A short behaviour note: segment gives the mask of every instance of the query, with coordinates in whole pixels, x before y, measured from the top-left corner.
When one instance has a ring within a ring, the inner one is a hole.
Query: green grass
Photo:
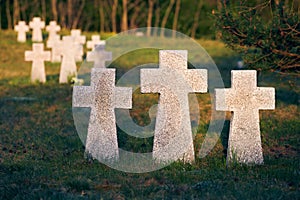
[[[265,162],[263,166],[249,166],[237,165],[226,168],[226,147],[229,124],[226,120],[221,138],[210,154],[206,157],[201,159],[197,158],[195,163],[191,165],[178,162],[158,171],[140,174],[134,174],[117,171],[102,164],[84,157],[84,148],[76,132],[72,116],[71,102],[72,98],[72,87],[66,84],[58,85],[59,64],[46,63],[47,78],[48,82],[44,84],[30,84],[30,62],[24,62],[24,51],[31,49],[31,43],[20,44],[16,42],[16,34],[8,31],[0,31],[0,176],[0,199],[299,199],[300,195],[300,158],[299,137],[300,130],[299,103],[299,85],[295,77],[266,72],[260,73],[258,85],[276,87],[276,111],[261,111],[261,130]],[[224,47],[222,43],[217,41],[199,40],[201,44],[215,60],[225,81],[225,86],[230,87],[230,71],[234,66],[239,57]],[[200,127],[194,141],[197,153],[201,146],[210,117],[209,95],[202,95],[198,98],[202,107]],[[142,140],[134,138],[119,132],[119,142],[122,148],[138,152],[149,151],[152,143],[151,139]],[[131,114],[139,124],[145,124],[150,120],[145,111],[152,105],[141,103],[143,98],[150,98],[150,102],[155,102],[155,98],[134,94],[134,108]]]

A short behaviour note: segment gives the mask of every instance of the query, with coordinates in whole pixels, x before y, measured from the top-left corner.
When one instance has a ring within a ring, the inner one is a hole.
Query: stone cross
[[[42,30],[45,26],[45,22],[40,20],[42,19],[39,17],[34,17],[32,21],[29,23],[29,27],[32,29],[33,29],[32,37],[32,41],[37,42],[42,42],[43,40],[41,28]]]
[[[79,49],[78,45],[75,44],[72,37],[68,36],[64,36],[62,40],[62,42],[60,42],[60,46],[58,50],[58,52],[62,57],[62,61],[60,70],[59,83],[67,83],[68,81],[68,76],[69,78],[75,76],[76,76],[77,70],[75,58],[78,53],[78,49]]]
[[[259,109],[275,109],[275,89],[266,87],[257,87],[256,70],[232,70],[231,75],[231,79],[232,87],[229,89],[215,89],[216,106],[216,110],[225,111],[231,111],[233,112],[230,124],[230,128],[227,155],[227,163],[234,161],[247,164],[263,164],[263,156],[261,142],[259,119]]]
[[[130,109],[132,106],[132,88],[126,87],[115,87],[115,69],[97,68],[92,68],[91,75],[91,86],[74,86],[73,91],[73,107],[90,107],[91,111],[88,128],[88,132],[86,142],[86,152],[102,162],[103,160],[112,162],[118,160],[119,156],[116,125],[114,108],[121,108]]]
[[[47,47],[50,48],[51,48],[51,61],[52,63],[57,62],[61,62],[61,56],[59,52],[60,52],[59,49],[61,47],[61,43],[60,36],[58,35],[54,35],[56,36],[53,36],[52,40],[47,40]]]
[[[86,58],[88,62],[94,62],[94,67],[97,68],[105,68],[105,61],[111,61],[112,59],[112,53],[110,52],[105,51],[105,46],[103,45],[96,45],[95,49],[93,51],[89,52],[87,52],[87,58]]]
[[[49,25],[47,26],[46,27],[46,32],[47,30],[49,34],[48,39],[48,41],[50,41],[54,39],[55,39],[56,35],[57,37],[57,32],[61,30],[60,26],[58,25],[57,25],[56,21],[50,21]]]
[[[31,80],[33,82],[38,81],[43,83],[46,82],[46,75],[45,70],[44,61],[50,61],[50,51],[44,51],[44,45],[41,43],[37,44],[33,44],[33,51],[25,51],[25,61],[32,61]]]
[[[27,26],[25,21],[20,21],[19,20],[18,25],[16,25],[14,29],[18,32],[17,41],[22,42],[26,42],[26,32],[30,31],[29,30],[29,27]]]
[[[94,50],[97,44],[98,45],[104,45],[106,44],[104,40],[100,40],[100,35],[92,35],[92,40],[87,42],[87,48],[90,49]]]
[[[72,37],[75,44],[79,44],[80,46],[80,48],[78,50],[78,54],[76,54],[75,60],[78,61],[82,61],[82,57],[84,53],[83,48],[83,46],[86,42],[86,36],[82,36],[81,34],[81,30],[77,29],[73,29],[72,31],[71,29],[71,37]]]
[[[157,114],[155,129],[153,149],[153,158],[160,162],[167,162],[174,161],[181,159],[185,162],[194,162],[194,150],[191,126],[189,110],[188,97],[188,93],[199,92],[203,93],[207,92],[207,70],[203,69],[187,69],[187,51],[183,50],[159,50],[159,69],[141,69],[141,93],[160,93],[160,97]]]

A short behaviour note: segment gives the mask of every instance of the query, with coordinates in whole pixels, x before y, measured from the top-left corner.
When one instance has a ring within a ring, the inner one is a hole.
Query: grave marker
[[[62,57],[62,61],[60,70],[59,83],[67,83],[68,81],[68,77],[75,76],[76,76],[77,70],[75,58],[78,53],[78,49],[79,49],[78,45],[75,44],[72,37],[68,36],[64,36],[62,40],[62,42],[60,42],[60,46],[58,50],[58,52]]]
[[[155,129],[153,149],[153,158],[161,162],[175,161],[181,159],[185,162],[194,162],[194,150],[188,102],[188,94],[194,92],[207,92],[207,70],[201,69],[187,69],[187,51],[169,50],[161,50],[159,53],[159,69],[141,69],[141,93],[160,93],[160,97],[157,114]],[[183,155],[181,151],[185,146],[186,150]]]
[[[29,27],[27,26],[25,21],[20,21],[19,20],[18,25],[16,25],[14,29],[18,32],[17,41],[22,42],[26,42],[26,32],[30,31],[29,30]]]
[[[105,68],[105,61],[111,61],[112,59],[112,53],[110,52],[105,51],[105,46],[103,45],[96,45],[95,49],[93,51],[89,52],[87,52],[87,61],[90,62],[94,62],[94,67],[97,68]]]
[[[61,45],[60,35],[59,37],[59,35],[55,35],[52,40],[47,40],[47,47],[50,48],[51,48],[51,61],[52,63],[57,62],[61,62],[61,56],[59,52],[60,52],[59,49]]]
[[[100,40],[100,35],[92,35],[92,40],[87,42],[87,48],[90,49],[94,50],[97,44],[98,45],[104,45],[106,44],[104,40]]]
[[[45,23],[43,20],[42,22],[40,17],[34,17],[32,21],[29,23],[29,27],[32,29],[33,29],[32,37],[32,41],[35,42],[41,42],[43,41],[42,32],[41,30],[45,27]]]
[[[43,83],[46,82],[46,77],[44,61],[50,61],[50,51],[44,51],[44,45],[42,44],[33,44],[32,47],[33,51],[25,51],[25,61],[32,61],[31,79],[31,83],[32,82],[38,81]]]
[[[49,41],[55,40],[57,35],[57,32],[61,30],[60,26],[58,25],[57,25],[56,21],[50,21],[49,25],[45,27],[47,28],[46,29],[48,32],[49,33],[48,40]]]
[[[80,61],[82,61],[82,58],[84,54],[83,47],[83,46],[86,42],[86,36],[81,35],[81,30],[77,29],[73,29],[72,31],[71,29],[71,36],[73,39],[75,43],[75,44],[79,44],[80,46],[80,48],[78,50],[78,54],[76,54],[75,60],[79,62]]]
[[[260,132],[259,119],[259,109],[275,109],[275,89],[266,87],[257,87],[256,70],[232,70],[231,75],[231,81],[232,87],[228,89],[215,89],[216,106],[216,110],[233,112],[230,124],[230,129],[227,154],[227,163],[236,160],[240,163],[251,164],[263,164],[263,157]]]
[[[92,68],[91,75],[91,86],[74,86],[73,91],[73,107],[90,107],[91,111],[86,142],[86,152],[99,160],[114,161],[118,160],[119,156],[115,118],[115,108],[123,108],[130,109],[132,105],[132,88],[124,87],[115,87],[115,69],[97,68]]]

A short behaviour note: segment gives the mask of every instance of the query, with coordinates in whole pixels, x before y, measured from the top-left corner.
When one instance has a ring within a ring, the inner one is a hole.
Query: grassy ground
[[[226,122],[220,140],[209,155],[202,159],[196,159],[196,163],[192,165],[177,162],[161,170],[149,173],[137,174],[126,173],[114,170],[98,162],[84,158],[84,148],[76,132],[73,121],[71,105],[72,89],[70,85],[58,85],[59,64],[46,63],[47,84],[31,84],[29,80],[31,62],[24,62],[24,51],[32,48],[30,42],[20,44],[16,42],[16,33],[1,30],[0,35],[0,184],[0,199],[300,199],[300,157],[299,138],[300,131],[299,102],[299,83],[296,77],[264,72],[259,74],[259,86],[269,86],[276,87],[276,111],[261,111],[261,129],[265,163],[261,166],[237,166],[226,167],[226,140],[228,133],[228,119]],[[226,86],[230,87],[230,70],[234,67],[238,58],[218,41],[199,41],[215,60],[222,74]],[[204,96],[199,99],[206,104],[201,111],[201,124],[194,142],[197,153],[205,135],[205,127],[209,125],[210,108],[208,96]],[[151,146],[151,140],[138,140],[123,135],[118,139],[123,148],[135,151]],[[144,124],[148,119],[145,113],[146,108],[136,102],[132,115],[138,123]],[[140,98],[137,94],[133,100]]]

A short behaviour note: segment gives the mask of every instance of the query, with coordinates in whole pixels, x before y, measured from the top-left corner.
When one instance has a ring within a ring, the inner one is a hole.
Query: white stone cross
[[[92,155],[92,157],[101,161],[105,160],[110,162],[117,161],[119,157],[119,154],[117,138],[117,133],[115,119],[115,108],[121,108],[130,109],[132,106],[132,88],[126,87],[115,87],[115,69],[97,68],[92,68],[91,75],[91,86],[74,86],[73,91],[73,107],[90,107],[91,111],[88,128],[88,132],[86,142],[86,152]]]
[[[33,47],[33,51],[25,51],[25,61],[32,61],[31,80],[33,82],[38,81],[43,83],[46,82],[46,77],[44,61],[50,61],[50,51],[44,51],[44,45],[41,43],[37,44],[33,44],[32,49]]]
[[[81,30],[77,29],[73,29],[72,31],[71,29],[71,37],[72,37],[75,44],[80,44],[80,48],[78,50],[78,54],[76,54],[75,60],[79,62],[80,61],[82,61],[82,57],[84,53],[83,48],[83,46],[86,42],[86,36],[81,35]]]
[[[43,41],[42,32],[41,30],[44,28],[45,28],[45,22],[40,20],[42,19],[39,17],[34,17],[32,21],[29,23],[29,27],[32,29],[33,29],[32,37],[32,41],[37,42],[41,42]]]
[[[261,142],[259,119],[259,109],[275,109],[275,89],[266,87],[257,87],[256,70],[233,70],[231,73],[231,81],[232,87],[229,89],[215,89],[216,106],[216,110],[225,111],[231,111],[233,112],[230,124],[230,128],[227,155],[227,163],[234,161],[247,164],[263,164],[263,156]]]
[[[25,21],[20,21],[19,20],[18,25],[16,25],[14,29],[18,32],[17,41],[22,42],[26,42],[26,32],[30,31],[29,30],[29,27],[27,26]]]
[[[61,62],[61,56],[59,49],[62,45],[61,44],[60,36],[59,35],[55,35],[52,40],[47,40],[47,47],[50,48],[51,48],[51,62],[53,63],[57,62]]]
[[[157,114],[155,129],[153,149],[153,158],[160,162],[167,162],[174,161],[181,159],[185,162],[194,162],[194,149],[189,110],[188,93],[199,92],[203,93],[207,92],[207,70],[203,69],[187,69],[187,51],[183,50],[159,50],[159,69],[141,69],[141,93],[160,93],[160,97]]]
[[[55,39],[56,35],[57,37],[57,32],[61,30],[61,27],[58,25],[57,25],[56,21],[50,21],[49,25],[47,26],[46,27],[46,32],[47,30],[49,34],[48,39],[48,41],[50,41],[54,39]]]
[[[77,29],[73,29],[72,31],[71,29],[71,37],[75,38],[74,39],[74,42],[84,45],[82,44],[85,44],[86,40],[86,36],[81,35],[81,30]]]
[[[78,50],[80,47],[74,43],[73,38],[69,36],[64,36],[62,40],[62,42],[60,42],[60,46],[57,53],[59,53],[62,57],[62,61],[60,70],[59,83],[67,83],[69,78],[73,76],[76,76],[77,72],[77,70],[75,58],[78,53]]]
[[[98,45],[103,45],[107,44],[105,42],[105,40],[100,40],[100,35],[92,35],[92,39],[91,41],[87,41],[87,48],[90,49],[94,50],[97,44]]]
[[[105,45],[96,45],[95,49],[93,51],[89,52],[87,52],[87,58],[86,58],[88,62],[94,62],[94,67],[97,68],[105,68],[105,62],[107,61],[111,61],[112,59],[112,52],[109,52],[105,51]]]

